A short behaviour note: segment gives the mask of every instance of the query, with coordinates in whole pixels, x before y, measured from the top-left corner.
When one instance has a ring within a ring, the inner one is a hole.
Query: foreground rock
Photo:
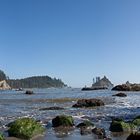
[[[112,96],[125,97],[126,97],[128,96],[124,93],[118,93],[114,95],[112,95]]]
[[[125,122],[124,120],[120,119],[116,119],[112,120],[110,127],[110,131],[115,132],[130,132],[136,129],[140,126],[140,116],[136,117],[136,118],[129,122]]]
[[[83,135],[91,134],[92,133],[92,129],[95,127],[93,123],[91,121],[87,120],[83,121],[83,122],[78,124],[76,127],[80,128],[80,134]]]
[[[94,125],[91,121],[87,120],[83,121],[83,122],[78,124],[76,127],[80,128],[85,127],[83,128],[87,127],[85,128],[90,127],[94,127]]]
[[[102,100],[98,99],[81,99],[77,101],[78,102],[71,107],[73,107],[77,108],[90,107],[103,106],[104,104],[104,102]]]
[[[135,132],[137,133],[132,133],[128,136],[127,140],[140,140],[140,132]]]
[[[52,120],[52,123],[53,127],[57,127],[61,126],[66,127],[70,127],[74,126],[74,121],[72,117],[73,116],[60,115],[62,116],[58,116]]]
[[[34,92],[30,90],[27,90],[25,93],[25,94],[30,95],[34,94]]]
[[[140,91],[140,84],[121,84],[123,85],[118,85],[113,88],[112,89],[112,90],[119,91]]]
[[[95,128],[91,131],[98,136],[98,139],[103,139],[107,138],[106,135],[105,130],[101,128]]]
[[[111,128],[109,128],[111,132],[127,132],[132,130],[129,123],[124,122],[122,119],[115,119],[111,122],[110,127]]]
[[[64,108],[55,106],[53,107],[48,107],[39,109],[40,111],[49,110],[64,110]]]
[[[23,139],[30,139],[34,137],[43,133],[44,132],[44,128],[40,125],[42,124],[40,124],[33,119],[31,118],[20,118],[22,119],[17,119],[17,120],[9,124],[9,128],[10,127],[8,131],[10,137],[11,136],[12,136]]]

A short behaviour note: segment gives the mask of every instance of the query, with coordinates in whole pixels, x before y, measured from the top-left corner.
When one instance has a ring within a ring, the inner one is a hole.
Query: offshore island
[[[109,79],[105,76],[104,77],[100,79],[100,77],[96,77],[96,82],[94,78],[93,79],[93,83],[91,87],[86,87],[86,85],[83,89],[82,87],[82,90],[96,90],[105,89],[109,89],[113,88],[113,85]]]

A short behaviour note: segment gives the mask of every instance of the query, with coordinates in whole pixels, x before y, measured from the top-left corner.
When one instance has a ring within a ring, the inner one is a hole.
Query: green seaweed
[[[10,125],[9,131],[8,129],[9,136],[13,136],[18,138],[29,139],[30,139],[35,136],[43,133],[44,132],[44,128],[40,125],[42,124],[40,124],[33,119],[31,118],[20,118],[22,119],[18,119],[10,124],[9,127]]]

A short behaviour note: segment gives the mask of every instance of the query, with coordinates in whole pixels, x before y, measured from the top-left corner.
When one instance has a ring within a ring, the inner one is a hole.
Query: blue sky
[[[96,76],[102,76],[106,75],[115,84],[126,82],[128,80],[131,82],[140,82],[140,67],[139,63],[140,57],[139,53],[140,51],[140,0],[0,0],[0,56],[1,64],[0,69],[4,70],[11,78],[21,78],[34,75],[48,75],[52,77],[60,78],[70,86],[79,87],[86,85],[90,85],[92,82],[92,78]]]

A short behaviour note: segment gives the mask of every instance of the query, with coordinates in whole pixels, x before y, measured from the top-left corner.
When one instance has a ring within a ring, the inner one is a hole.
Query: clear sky
[[[96,76],[102,76],[106,75],[114,84],[122,83],[128,80],[131,82],[140,82],[140,0],[0,0],[0,61],[1,59],[0,69],[4,70],[10,78],[21,78],[36,75],[48,75],[52,77],[61,78],[67,85],[75,87],[80,87],[86,85],[90,85],[92,82],[92,78]]]

